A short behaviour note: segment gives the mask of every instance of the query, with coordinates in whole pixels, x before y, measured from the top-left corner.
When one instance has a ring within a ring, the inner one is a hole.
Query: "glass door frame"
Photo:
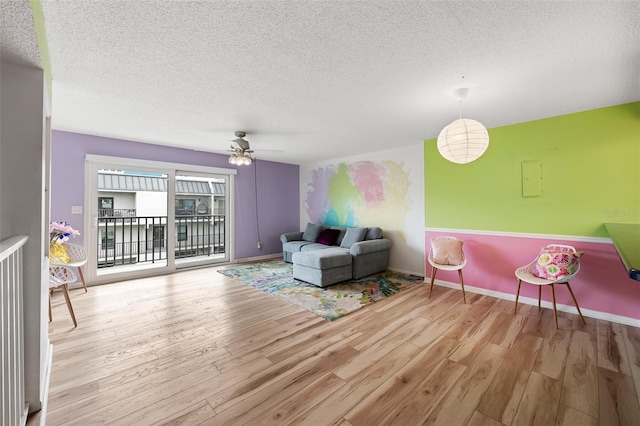
[[[181,265],[176,266],[175,257],[175,238],[173,238],[173,228],[167,231],[167,262],[166,266],[131,271],[113,272],[98,275],[97,260],[94,248],[98,245],[97,231],[98,223],[98,171],[102,169],[123,170],[132,170],[144,172],[159,172],[168,175],[167,194],[167,225],[175,226],[175,211],[174,207],[176,174],[181,175],[188,173],[204,175],[217,175],[224,176],[228,183],[226,191],[226,214],[228,219],[225,225],[228,238],[226,242],[226,256],[223,260],[219,260],[215,263],[230,263],[234,261],[234,228],[233,223],[235,202],[234,197],[235,178],[237,170],[231,169],[137,159],[133,158],[105,156],[89,154],[85,155],[84,221],[84,243],[89,258],[84,268],[84,273],[88,282],[97,284],[112,282],[120,280],[167,274],[184,267],[211,265],[215,262],[202,262],[187,266]]]
[[[175,171],[176,176],[192,177],[199,178],[205,178],[224,179],[225,195],[225,211],[224,232],[225,238],[224,242],[225,246],[225,260],[216,262],[212,262],[206,258],[197,257],[187,260],[183,259],[176,262],[175,267],[176,270],[198,266],[226,263],[232,261],[230,249],[232,245],[233,237],[231,233],[233,228],[233,221],[229,216],[233,206],[228,206],[229,202],[232,202],[231,195],[233,191],[231,175],[226,174],[216,173],[216,176],[211,176],[213,173],[203,173],[181,168]],[[178,228],[175,228],[176,239],[170,236],[174,243],[178,240]],[[172,252],[175,257],[175,246]],[[178,199],[174,193],[174,201]],[[174,225],[176,220],[174,216]],[[213,205],[210,207],[213,209]]]

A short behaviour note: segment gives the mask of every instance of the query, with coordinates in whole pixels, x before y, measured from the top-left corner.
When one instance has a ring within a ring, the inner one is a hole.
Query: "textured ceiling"
[[[459,104],[452,94],[455,88],[469,87],[469,95],[462,105],[462,115],[493,127],[640,100],[640,2],[521,2],[331,1],[42,1],[53,76],[53,128],[207,151],[227,150],[236,130],[245,130],[258,158],[297,164],[416,144],[436,136],[444,126],[459,116]]]
[[[8,62],[23,66],[30,67],[42,68],[42,63],[38,46],[32,14],[28,1],[8,0],[0,0],[0,53],[2,61]]]

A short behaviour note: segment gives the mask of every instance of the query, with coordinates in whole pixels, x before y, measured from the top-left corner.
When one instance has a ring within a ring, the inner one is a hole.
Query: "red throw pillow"
[[[317,238],[316,242],[322,244],[332,246],[330,245],[335,245],[340,231],[337,229],[324,229]]]

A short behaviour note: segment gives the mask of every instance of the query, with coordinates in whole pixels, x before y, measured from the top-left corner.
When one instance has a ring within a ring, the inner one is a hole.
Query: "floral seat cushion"
[[[576,272],[580,261],[580,258],[585,252],[570,252],[547,248],[543,248],[539,255],[533,270],[533,275],[537,277],[556,281],[571,275]]]

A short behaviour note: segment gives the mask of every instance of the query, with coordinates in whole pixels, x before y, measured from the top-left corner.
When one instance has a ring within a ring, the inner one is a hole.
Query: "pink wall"
[[[463,247],[468,262],[463,271],[465,285],[515,295],[517,288],[517,280],[514,274],[515,269],[531,262],[539,252],[540,248],[552,243],[573,245],[577,250],[586,252],[581,261],[581,272],[570,282],[581,310],[586,309],[640,320],[640,282],[630,279],[612,243],[606,243],[556,240],[540,238],[525,238],[518,236],[490,235],[425,231],[425,249],[427,254],[430,247],[430,239],[442,235],[455,236],[464,242]],[[560,288],[556,293],[556,300],[558,304],[573,306],[569,292]],[[458,284],[457,272],[438,271],[436,279]],[[519,295],[537,299],[537,287],[523,284]],[[551,302],[550,290],[542,290],[542,299]],[[431,268],[425,259],[428,278],[430,280]]]

